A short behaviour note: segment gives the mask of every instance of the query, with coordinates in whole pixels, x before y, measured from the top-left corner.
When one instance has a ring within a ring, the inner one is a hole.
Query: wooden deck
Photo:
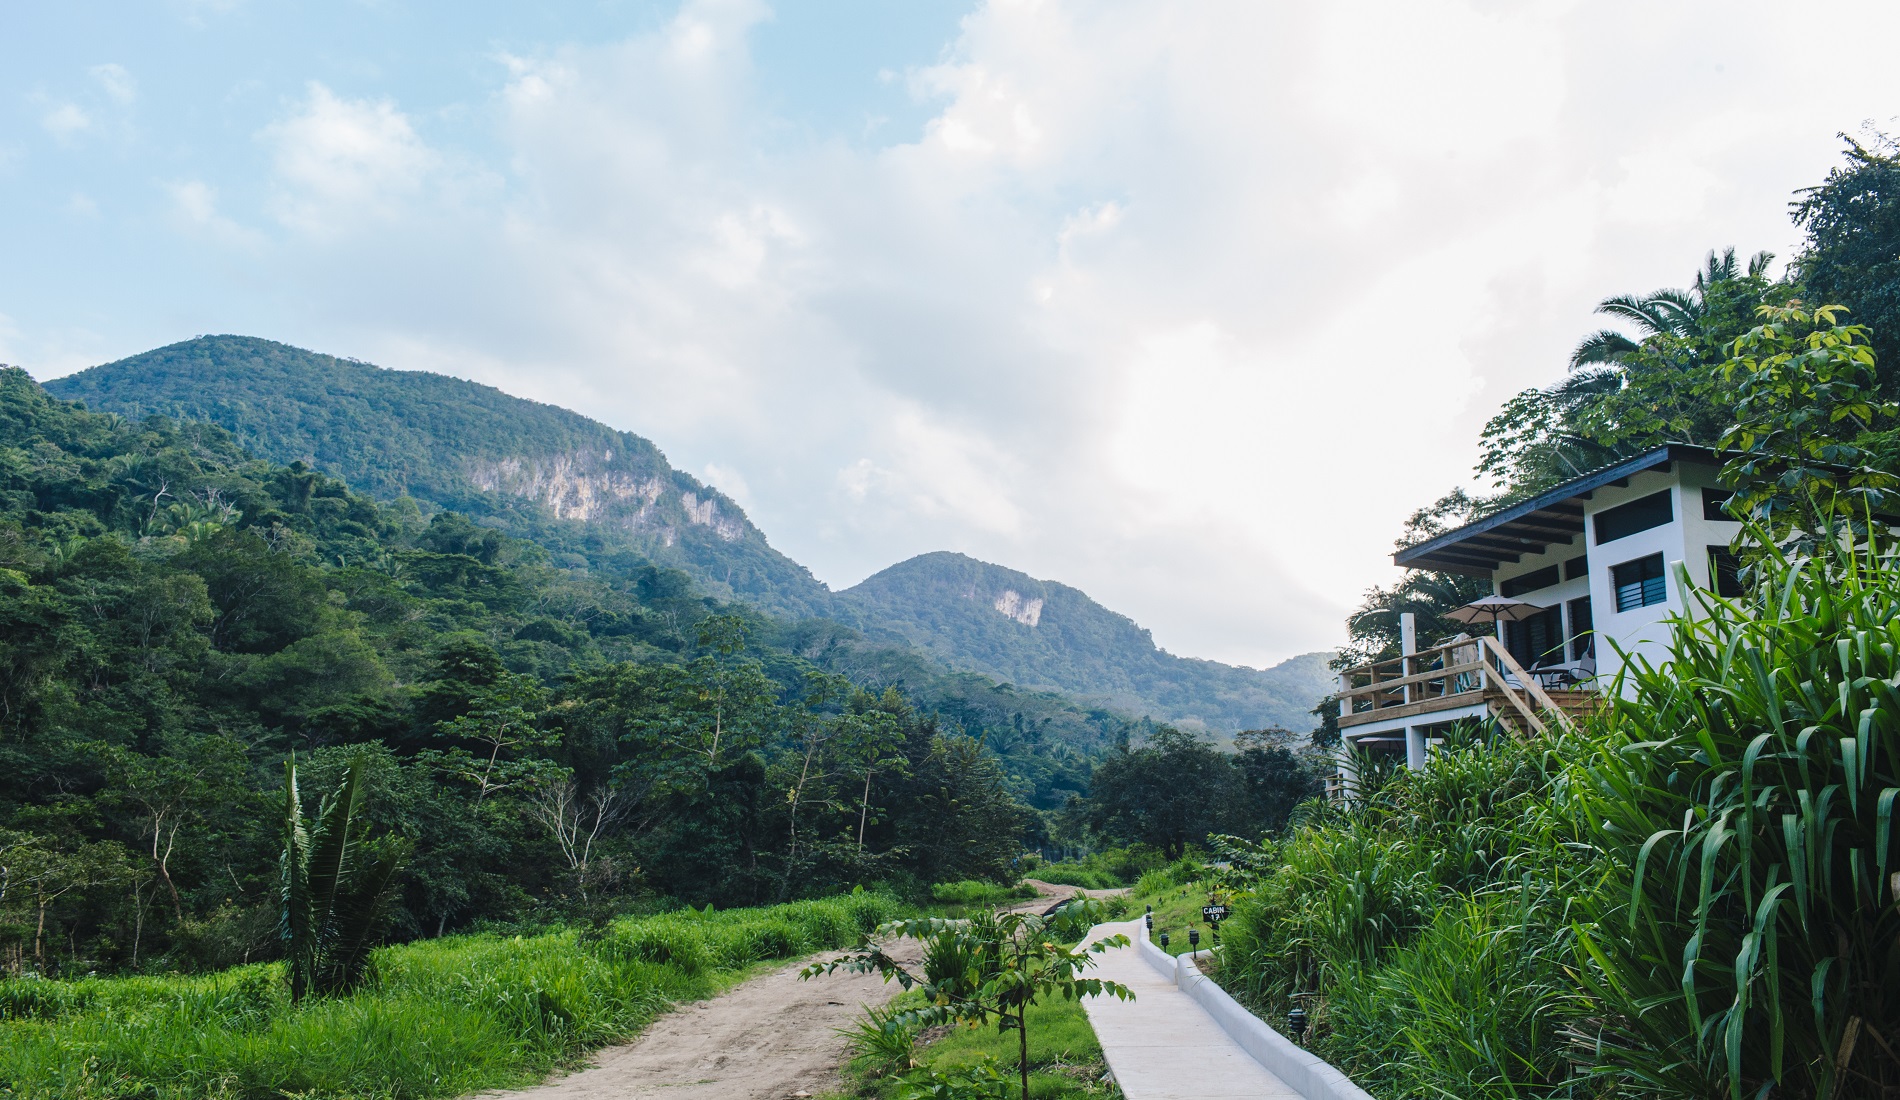
[[[1486,636],[1421,650],[1411,655],[1350,668],[1340,675],[1341,732],[1365,725],[1462,710],[1480,705],[1507,727],[1522,733],[1574,728],[1576,720],[1592,713],[1604,702],[1600,693],[1590,689],[1546,689],[1510,655],[1494,637]]]

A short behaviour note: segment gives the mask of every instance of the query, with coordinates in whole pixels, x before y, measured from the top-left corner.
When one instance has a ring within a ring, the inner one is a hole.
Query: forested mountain
[[[689,573],[704,591],[721,599],[740,598],[768,612],[802,615],[823,613],[830,594],[806,569],[776,551],[733,500],[670,465],[654,443],[561,408],[510,396],[494,388],[426,372],[393,371],[256,338],[201,336],[46,383],[52,394],[137,420],[151,414],[216,423],[256,454],[283,463],[301,461],[383,501],[407,496],[498,523],[511,534],[592,558],[626,549]]]
[[[836,595],[837,616],[877,638],[899,639],[927,650],[954,666],[973,669],[1014,684],[1053,688],[1098,698],[1117,708],[1163,720],[1228,732],[1277,726],[1303,732],[1312,726],[1311,707],[1331,689],[1326,654],[1303,654],[1264,671],[1175,656],[1156,647],[1149,631],[1094,601],[1080,590],[954,553],[938,552],[919,556],[893,566]]]
[[[625,572],[630,556],[687,572],[701,592],[721,600],[737,599],[788,621],[830,617],[893,645],[920,647],[946,665],[1030,688],[1064,692],[1116,710],[1223,732],[1271,726],[1307,729],[1312,706],[1330,689],[1319,657],[1298,657],[1266,672],[1177,657],[1158,650],[1145,630],[1074,589],[947,553],[905,561],[838,595],[777,550],[730,499],[670,465],[654,443],[561,408],[517,398],[487,386],[424,372],[393,371],[246,336],[205,336],[49,381],[48,392],[136,420],[152,414],[217,423],[257,455],[282,463],[302,462],[386,502],[412,497],[424,510],[444,506],[549,549],[557,562]],[[941,671],[886,650],[870,661],[888,674],[913,664],[903,681],[913,689]],[[1023,707],[1008,702],[999,709],[1012,725]]]
[[[177,967],[222,965],[275,952],[285,759],[296,754],[309,792],[331,791],[350,760],[365,762],[374,829],[407,849],[396,923],[402,935],[432,934],[482,921],[564,918],[580,907],[657,897],[725,906],[816,894],[873,881],[918,883],[1000,875],[1041,825],[1026,802],[1055,808],[1085,786],[1091,755],[1131,732],[1121,717],[937,667],[913,651],[867,645],[845,626],[817,619],[795,626],[699,595],[685,575],[631,557],[591,569],[444,510],[425,517],[411,504],[384,505],[313,469],[251,458],[219,427],[158,417],[135,423],[54,400],[19,369],[0,369],[0,869],[0,957],[14,967],[131,966],[160,955]]]

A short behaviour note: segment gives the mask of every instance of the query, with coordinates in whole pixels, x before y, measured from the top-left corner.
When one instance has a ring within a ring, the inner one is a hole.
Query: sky
[[[1170,652],[1258,666],[1337,643],[1365,588],[1397,578],[1388,556],[1405,515],[1471,479],[1481,425],[1516,391],[1554,381],[1604,296],[1687,284],[1711,247],[1791,255],[1799,242],[1787,203],[1840,162],[1840,132],[1900,128],[1900,73],[1876,47],[1900,39],[1900,4],[1198,0],[1191,4],[1126,0],[602,0],[590,3],[204,0],[0,5],[0,358],[44,380],[204,333],[245,333],[394,368],[435,370],[574,409],[656,441],[674,463],[734,496],[777,547],[838,589],[914,554],[947,548],[1073,585],[1147,626]]]

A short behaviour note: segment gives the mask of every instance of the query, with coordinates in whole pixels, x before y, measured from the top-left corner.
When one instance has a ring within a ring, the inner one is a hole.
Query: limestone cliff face
[[[546,507],[557,518],[605,524],[631,531],[656,531],[666,546],[677,545],[680,526],[704,527],[721,540],[734,543],[747,537],[751,524],[729,503],[704,489],[677,489],[663,477],[615,468],[612,449],[599,452],[580,451],[553,455],[464,460],[469,481],[480,490],[525,499]]]
[[[480,489],[529,499],[545,505],[559,518],[585,520],[604,519],[610,510],[624,514],[631,508],[628,524],[636,526],[651,515],[666,486],[658,477],[641,477],[607,467],[614,454],[610,449],[601,454],[581,452],[548,456],[465,460],[469,480]]]
[[[1039,597],[1025,597],[1013,589],[1005,589],[992,603],[993,608],[1008,618],[1031,628],[1037,627],[1045,600]]]
[[[281,462],[304,461],[385,500],[408,495],[426,506],[450,507],[529,539],[573,540],[591,555],[631,551],[690,574],[710,596],[746,599],[764,610],[797,615],[824,614],[832,594],[805,569],[773,549],[734,501],[670,464],[654,443],[559,407],[517,398],[486,386],[437,374],[389,370],[250,337],[214,336],[183,342],[47,383],[49,392],[131,417],[158,414],[217,423],[256,453]]]

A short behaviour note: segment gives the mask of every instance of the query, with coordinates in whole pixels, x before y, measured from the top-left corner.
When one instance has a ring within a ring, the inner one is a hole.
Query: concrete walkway
[[[1132,946],[1107,950],[1086,974],[1114,980],[1134,990],[1137,999],[1128,1003],[1106,995],[1082,1001],[1103,1049],[1108,1063],[1127,1100],[1300,1100],[1302,1095],[1254,1059],[1203,1007],[1141,956],[1141,920],[1097,925],[1091,942],[1119,933],[1130,937]]]

